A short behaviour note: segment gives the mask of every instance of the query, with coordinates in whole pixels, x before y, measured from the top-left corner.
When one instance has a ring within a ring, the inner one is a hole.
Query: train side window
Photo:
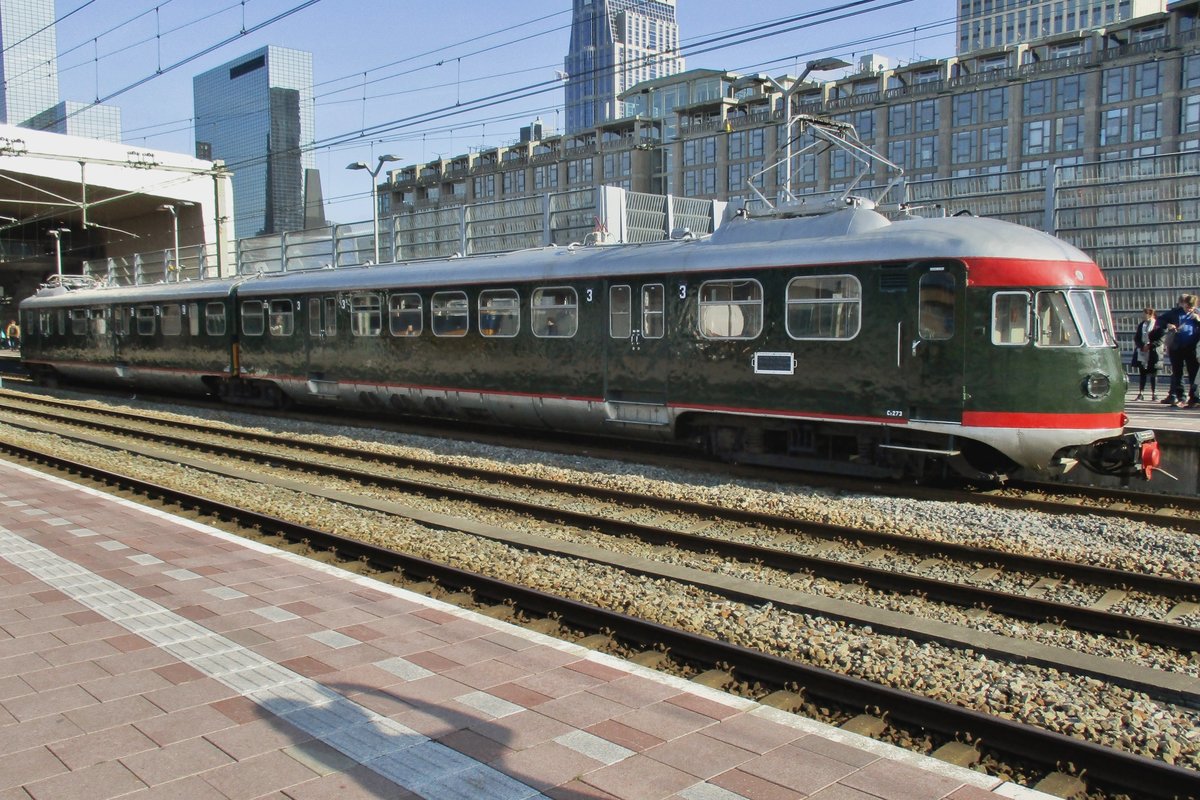
[[[351,331],[354,336],[364,337],[380,335],[382,328],[382,304],[380,296],[373,292],[356,292],[351,294],[350,302],[351,318]]]
[[[1080,335],[1070,311],[1065,294],[1061,291],[1046,291],[1037,293],[1037,347],[1078,347],[1081,343]]]
[[[51,312],[47,311],[43,311],[38,313],[38,329],[40,334],[44,336],[50,336],[53,331],[53,317]]]
[[[330,337],[336,336],[338,329],[338,321],[337,317],[338,305],[336,297],[327,297],[323,299],[324,313],[324,317],[323,321],[325,334]]]
[[[148,336],[154,335],[156,331],[156,314],[154,306],[138,306],[136,309],[136,325],[138,334]]]
[[[241,324],[242,334],[248,336],[261,336],[265,331],[264,318],[264,303],[259,300],[246,300],[241,303]]]
[[[460,291],[447,291],[434,293],[431,298],[431,324],[433,335],[441,337],[458,337],[465,336],[469,330],[469,315],[468,300],[466,294]]]
[[[706,339],[753,339],[761,334],[763,323],[763,294],[761,284],[754,280],[724,280],[702,282],[699,292],[699,333]]]
[[[225,304],[220,302],[211,302],[206,304],[205,309],[205,329],[207,334],[211,336],[223,336],[226,331],[226,323]]]
[[[570,287],[545,287],[535,289],[531,298],[531,325],[534,335],[540,338],[568,338],[575,336],[578,325],[578,300],[576,291]]]
[[[309,298],[308,303],[308,314],[309,332],[310,336],[320,336],[324,333],[321,323],[321,298]]]
[[[1026,292],[998,292],[993,296],[992,309],[992,325],[991,342],[995,345],[1027,345],[1031,339],[1030,312],[1030,295]]]
[[[161,307],[161,325],[163,334],[169,336],[179,336],[182,331],[182,318],[180,305],[174,304],[166,304]]]
[[[514,337],[519,332],[520,320],[519,295],[515,290],[503,289],[501,290],[485,290],[480,293],[478,304],[479,330],[483,336]]]
[[[648,284],[642,286],[642,333],[645,338],[650,339],[664,338],[665,334],[665,287],[661,284]]]
[[[423,331],[423,308],[421,296],[414,293],[393,294],[389,298],[389,323],[390,331],[393,336],[419,336]]]
[[[88,321],[87,323],[88,313],[86,309],[71,309],[68,313],[70,321],[70,328],[72,335],[78,336],[82,336],[87,334]]]
[[[105,309],[98,308],[89,310],[89,329],[94,335],[101,336],[105,335],[108,330],[108,318],[110,313],[110,309],[104,308]]]
[[[133,309],[128,309],[121,307],[116,307],[114,310],[113,322],[114,332],[118,335],[124,336],[129,334],[130,330],[129,319]]]
[[[292,301],[287,299],[270,301],[269,310],[270,315],[269,322],[269,331],[272,336],[292,336],[294,329],[294,317]]]
[[[955,326],[955,298],[956,280],[953,274],[945,271],[933,271],[922,275],[919,282],[919,302],[918,325],[921,338],[927,340],[942,340],[951,338],[954,334]]]
[[[627,285],[610,286],[609,295],[609,311],[610,337],[618,339],[629,339],[632,334],[632,296],[631,287]]]
[[[834,340],[848,340],[857,337],[861,326],[861,282],[851,274],[792,278],[787,287],[785,324],[788,335],[793,339]]]

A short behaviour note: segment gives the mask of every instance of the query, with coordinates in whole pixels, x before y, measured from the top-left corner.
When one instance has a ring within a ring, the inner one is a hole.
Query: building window
[[[981,92],[982,100],[983,122],[1005,121],[1008,117],[1008,90],[1004,88],[996,88]]]
[[[1128,68],[1120,67],[1103,70],[1101,85],[1101,100],[1102,104],[1108,104],[1126,101],[1130,99]]]
[[[1200,54],[1184,56],[1182,64],[1182,77],[1181,81],[1183,88],[1191,89],[1196,88],[1200,88]]]
[[[888,148],[888,159],[897,165],[907,169],[912,167],[911,161],[912,151],[912,141],[907,139],[904,139],[890,142]]]
[[[567,185],[589,184],[593,183],[593,160],[590,158],[578,159],[567,162]]]
[[[1028,82],[1022,87],[1023,99],[1023,110],[1025,115],[1035,115],[1046,114],[1049,110],[1049,92],[1050,82],[1046,80]]]
[[[1050,120],[1041,120],[1024,123],[1022,136],[1022,154],[1027,155],[1038,155],[1048,153],[1050,144]]]
[[[1056,79],[1056,110],[1061,111],[1082,109],[1084,105],[1084,75],[1073,75]]]
[[[888,108],[888,130],[889,136],[895,136],[907,134],[911,132],[911,124],[912,110],[910,104],[898,104]]]
[[[1129,117],[1129,107],[1104,110],[1101,116],[1101,126],[1099,143],[1101,147],[1124,143],[1128,141]]]
[[[972,92],[955,96],[952,101],[952,122],[955,127],[972,125],[977,123],[978,98],[976,93]]]
[[[1181,133],[1192,134],[1200,132],[1200,95],[1192,95],[1181,99]]]
[[[1084,143],[1083,139],[1084,129],[1082,116],[1077,115],[1055,119],[1056,134],[1055,150],[1059,152],[1081,150]]]
[[[925,100],[914,103],[914,130],[919,132],[937,131],[939,123],[938,100]]]
[[[1008,130],[1007,126],[997,126],[981,130],[982,154],[984,160],[998,160],[1007,158],[1007,146]]]
[[[915,169],[933,169],[937,167],[937,136],[926,136],[915,139],[914,158],[913,165]]]
[[[1164,63],[1160,61],[1152,61],[1134,66],[1134,97],[1141,98],[1158,96],[1162,90]]]
[[[1133,128],[1132,137],[1133,141],[1155,141],[1161,138],[1163,133],[1162,116],[1162,103],[1154,102],[1132,108],[1133,120]]]
[[[550,189],[557,188],[558,184],[558,168],[556,164],[538,166],[534,168],[534,183],[535,189]]]
[[[727,138],[728,142],[728,159],[733,160],[741,159],[747,156],[748,135],[748,131],[738,131],[729,134]]]
[[[971,163],[978,160],[978,131],[962,131],[952,134],[952,163],[957,164]]]

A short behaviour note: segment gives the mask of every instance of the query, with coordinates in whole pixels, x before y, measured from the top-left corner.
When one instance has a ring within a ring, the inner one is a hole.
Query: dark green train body
[[[27,367],[42,376],[206,392],[242,402],[330,405],[528,427],[688,442],[733,459],[879,474],[921,473],[948,465],[966,474],[1000,476],[1019,468],[1052,473],[1079,461],[1106,473],[1148,472],[1158,452],[1151,433],[1123,434],[1125,376],[1113,335],[1103,276],[1085,254],[1050,236],[994,220],[961,217],[894,222],[857,207],[823,216],[778,220],[732,219],[710,238],[629,246],[550,248],[495,256],[147,286],[45,291],[21,304]]]

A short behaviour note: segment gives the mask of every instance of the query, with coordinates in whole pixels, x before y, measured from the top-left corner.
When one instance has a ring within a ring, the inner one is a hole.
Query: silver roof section
[[[550,247],[511,253],[374,266],[264,274],[229,280],[78,290],[54,297],[35,297],[22,303],[23,307],[58,307],[102,303],[142,303],[173,299],[187,301],[223,297],[236,285],[241,298],[361,290],[450,288],[461,284],[500,285],[534,282],[549,286],[569,281],[663,273],[674,275],[778,266],[854,264],[938,259],[1003,257],[1045,261],[1091,261],[1082,251],[1054,237],[1028,228],[989,218],[959,217],[890,221],[872,209],[851,207],[824,215],[789,218],[732,218],[710,236],[693,240],[593,247]]]

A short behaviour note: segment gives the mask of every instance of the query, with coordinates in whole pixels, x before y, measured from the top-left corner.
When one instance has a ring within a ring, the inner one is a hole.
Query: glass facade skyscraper
[[[19,125],[26,122],[36,115],[58,104],[59,100],[54,2],[50,0],[0,0],[0,83],[3,87],[0,97],[0,122]]]
[[[573,0],[572,30],[569,50],[564,62],[566,74],[565,97],[566,131],[571,134],[625,115],[617,96],[636,83],[679,73],[684,70],[684,59],[678,55],[679,40],[675,0]]]
[[[235,236],[242,237],[296,230],[304,227],[304,192],[305,170],[315,166],[311,150],[315,128],[311,53],[269,45],[194,77],[195,150],[198,158],[223,160],[233,174]]]

